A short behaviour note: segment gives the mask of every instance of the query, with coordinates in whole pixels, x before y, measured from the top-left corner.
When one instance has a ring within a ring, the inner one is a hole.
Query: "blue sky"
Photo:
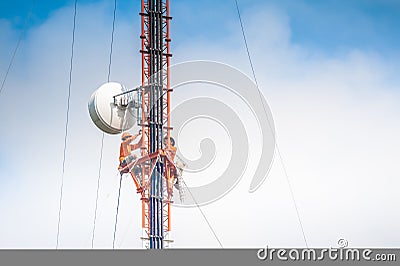
[[[399,246],[400,232],[399,198],[400,122],[400,77],[399,73],[400,43],[400,1],[281,1],[239,0],[259,85],[272,110],[281,152],[287,168],[310,246],[326,247],[335,246],[339,238],[346,238],[352,246]],[[54,248],[56,231],[69,71],[73,1],[38,1],[33,10],[33,16],[19,49],[3,91],[0,95],[0,248]],[[87,101],[96,88],[106,81],[109,56],[113,1],[82,1],[78,5],[74,66],[72,86],[69,135],[67,148],[63,216],[61,222],[61,248],[90,248],[100,148],[101,133],[90,120],[87,109]],[[220,99],[233,108],[246,126],[249,137],[249,164],[241,181],[227,196],[203,209],[225,247],[304,246],[292,200],[280,161],[275,161],[267,180],[255,193],[249,194],[248,188],[261,152],[257,124],[239,100],[225,91],[189,90],[173,92],[173,107],[196,96],[208,96]],[[198,59],[224,62],[252,76],[239,25],[234,1],[203,0],[199,1],[171,0],[173,63]],[[118,0],[118,6],[111,79],[130,87],[136,86],[140,80],[139,27],[139,1]],[[115,172],[118,159],[119,136],[106,136],[105,141],[100,194],[100,211],[95,247],[110,249],[119,181]],[[0,79],[4,75],[28,11],[32,1],[0,1]],[[219,247],[198,209],[175,208],[174,219],[176,247]],[[140,248],[139,200],[129,179],[125,179],[122,196],[120,233],[118,237],[118,248]],[[195,122],[187,138],[176,139],[189,158],[199,156],[199,144],[206,134],[221,131],[208,129],[204,133]],[[260,212],[253,202],[262,202],[266,212]],[[223,150],[215,156],[223,161],[226,155]],[[225,139],[221,132],[213,140]],[[215,172],[222,170],[222,166],[216,165]],[[207,174],[207,178],[219,177]]]
[[[376,50],[382,52],[397,52],[397,48],[400,44],[400,2],[393,0],[382,1],[371,0],[337,1],[332,0],[324,1],[279,1],[243,0],[239,2],[241,9],[256,9],[260,6],[273,6],[278,8],[288,16],[292,33],[291,37],[293,42],[326,52],[336,52],[354,47],[362,49]],[[178,32],[184,32],[193,36],[205,36],[205,38],[217,38],[223,36],[224,26],[237,19],[234,1],[229,0],[217,1],[208,0],[198,1],[187,1],[177,0],[172,3],[179,11],[179,15],[175,12],[174,16],[177,22],[174,27],[180,28]],[[16,28],[21,28],[33,2],[32,0],[17,0],[15,1],[1,1],[0,6],[0,18],[8,20]],[[34,27],[46,20],[54,11],[67,5],[71,5],[74,1],[57,0],[47,1],[36,1],[29,26]],[[118,1],[118,15],[135,17],[136,13],[131,10],[137,10],[138,4],[133,1]],[[78,4],[86,4],[99,2],[94,0],[80,0]],[[184,23],[186,16],[196,17],[188,22]],[[110,8],[114,1],[110,1]]]

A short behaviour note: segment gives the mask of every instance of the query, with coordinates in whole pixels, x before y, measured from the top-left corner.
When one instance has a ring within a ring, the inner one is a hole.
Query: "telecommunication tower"
[[[145,247],[151,249],[161,249],[169,246],[172,241],[170,237],[171,229],[171,208],[174,184],[177,177],[177,169],[174,162],[174,155],[168,149],[171,145],[170,101],[171,95],[169,66],[172,55],[170,51],[170,20],[171,22],[169,0],[141,0],[141,51],[140,49],[142,63],[141,86],[132,90],[128,90],[118,83],[107,83],[101,86],[92,96],[89,102],[89,112],[93,121],[99,129],[108,134],[118,134],[128,130],[136,124],[141,128],[142,143],[140,149],[140,157],[126,166],[131,174],[138,192],[141,196],[142,215],[141,224],[143,231],[142,239]]]

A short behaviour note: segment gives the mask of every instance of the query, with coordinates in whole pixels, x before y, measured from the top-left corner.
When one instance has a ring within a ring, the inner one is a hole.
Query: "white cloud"
[[[373,52],[356,49],[341,52],[333,56],[313,51],[292,42],[288,17],[281,10],[265,7],[254,12],[242,13],[258,79],[274,114],[279,144],[292,184],[309,245],[325,247],[333,245],[343,236],[353,246],[398,246],[399,232],[397,228],[400,218],[397,213],[399,198],[397,191],[399,172],[396,165],[400,157],[399,124],[399,81],[395,74],[396,64],[389,58],[382,58],[378,51]],[[1,169],[0,178],[1,201],[0,248],[54,248],[55,244],[69,65],[72,9],[68,7],[57,11],[43,24],[29,31],[0,99],[1,141],[1,158],[6,158],[11,167]],[[108,11],[103,4],[78,6],[77,30],[65,179],[60,246],[72,248],[90,248],[101,134],[90,121],[86,105],[90,95],[96,87],[106,81],[111,24]],[[247,190],[259,151],[253,143],[254,154],[247,173],[237,187],[225,197],[203,209],[225,247],[300,246],[304,244],[288,186],[279,161],[276,160],[269,176],[259,190],[250,195]],[[107,136],[105,143],[95,247],[111,248],[118,182],[116,172],[119,138]],[[232,24],[232,31],[227,33],[227,43],[217,43],[210,40],[186,42],[184,47],[174,42],[175,62],[191,59],[208,59],[226,62],[250,74],[239,26]],[[136,24],[120,19],[117,26],[112,72],[112,79],[133,87],[140,78],[138,18]],[[175,247],[219,247],[197,208],[175,209],[173,215]],[[120,213],[117,246],[140,248],[140,204],[131,181],[125,178]],[[16,31],[6,30],[5,48],[0,51],[12,50],[15,41]],[[2,70],[8,55],[1,52]]]

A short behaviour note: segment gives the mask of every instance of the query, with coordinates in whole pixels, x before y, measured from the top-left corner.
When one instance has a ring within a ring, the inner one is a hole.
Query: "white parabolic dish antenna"
[[[106,133],[111,134],[118,134],[124,131],[131,129],[135,125],[136,121],[135,113],[134,108],[129,105],[127,106],[123,106],[115,103],[114,96],[123,93],[123,87],[120,83],[110,82],[104,84],[97,89],[92,95],[88,104],[89,112],[90,116],[92,120],[99,129]]]

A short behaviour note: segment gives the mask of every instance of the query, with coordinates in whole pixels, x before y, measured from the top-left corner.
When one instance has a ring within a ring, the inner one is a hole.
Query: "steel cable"
[[[9,64],[2,82],[0,89],[0,95],[5,85],[5,83],[7,79],[12,66],[16,55],[23,37],[26,31],[29,21],[31,17],[34,6],[36,1],[33,1],[31,7],[29,11],[22,30],[14,50]]]
[[[76,24],[77,4],[77,0],[75,0],[74,4],[73,27],[72,33],[71,54],[70,61],[69,80],[68,91],[67,106],[66,117],[65,130],[64,143],[63,154],[62,169],[61,182],[60,191],[59,208],[58,215],[57,236],[56,249],[58,249],[59,244],[60,226],[62,206],[63,192],[64,181],[65,167],[66,158],[67,144],[68,135],[69,115],[70,108],[71,88],[72,80],[73,64],[74,52],[75,38]]]
[[[245,31],[242,20],[239,7],[238,2],[239,1],[235,0],[236,7],[238,15],[242,33],[248,57],[252,72],[254,80],[255,81],[260,98],[264,111],[267,117],[268,122],[271,129],[272,129],[272,127],[268,117],[268,114],[265,107],[262,94],[260,89],[258,83],[256,76],[255,71],[251,57],[250,52],[248,45],[246,36]],[[276,147],[279,158],[284,171],[285,176],[288,183],[289,188],[296,212],[299,223],[302,233],[303,238],[306,246],[308,249],[308,245],[303,226],[296,201],[294,195],[293,189],[289,179],[286,166],[284,162],[279,148],[277,142],[276,137],[275,139]]]
[[[96,195],[95,212],[93,224],[92,237],[91,247],[93,248],[94,246],[95,231],[96,225],[97,215],[98,203],[100,184],[101,175],[102,163],[103,154],[104,142],[105,133],[103,131],[102,134],[101,145],[100,154],[99,167],[97,184]],[[117,0],[114,0],[113,20],[112,25],[111,39],[110,46],[109,60],[108,69],[107,82],[110,82],[111,68],[112,64],[113,46],[114,41],[115,23],[116,18]],[[114,235],[113,248],[114,246],[115,237],[115,233],[114,231]],[[119,196],[118,198],[118,203],[119,201]],[[117,208],[117,213],[118,211],[118,206]]]

